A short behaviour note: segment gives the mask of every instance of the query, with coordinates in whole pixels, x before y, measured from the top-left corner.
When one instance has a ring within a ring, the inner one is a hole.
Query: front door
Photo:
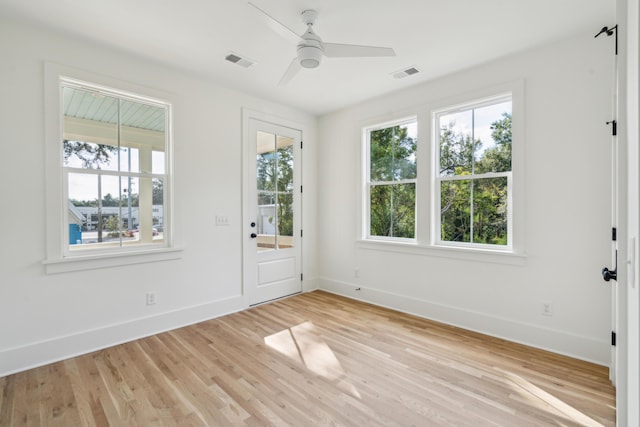
[[[244,235],[244,289],[250,306],[300,292],[302,288],[301,261],[301,229],[300,212],[302,192],[301,182],[301,131],[247,116],[244,138],[245,157],[244,214],[245,223],[243,227]]]

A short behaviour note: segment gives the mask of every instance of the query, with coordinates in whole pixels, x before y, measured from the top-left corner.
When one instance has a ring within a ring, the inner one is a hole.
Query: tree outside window
[[[416,189],[417,171],[416,167],[417,125],[415,119],[382,128],[368,130],[369,168],[368,186],[369,194],[369,237],[403,238],[415,239],[416,205]]]
[[[436,115],[436,125],[439,130],[437,151],[436,186],[440,196],[435,198],[436,210],[439,214],[439,225],[436,238],[442,242],[458,242],[464,244],[472,244],[509,246],[511,237],[509,233],[511,217],[510,199],[512,164],[512,105],[510,97],[496,100],[467,108],[441,112]]]

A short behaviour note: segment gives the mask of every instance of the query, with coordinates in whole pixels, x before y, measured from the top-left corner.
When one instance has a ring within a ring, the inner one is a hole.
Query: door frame
[[[619,39],[620,45],[619,82],[619,92],[618,103],[621,121],[620,144],[624,152],[620,153],[623,170],[619,170],[621,206],[621,223],[626,229],[620,242],[623,247],[619,258],[621,262],[618,298],[618,311],[617,315],[619,334],[616,370],[616,401],[618,425],[640,425],[640,411],[638,404],[640,397],[640,253],[639,245],[640,233],[640,80],[639,74],[640,54],[638,36],[640,32],[640,8],[637,1],[616,0],[616,20],[620,27]]]
[[[252,162],[256,160],[249,157],[251,140],[251,125],[252,120],[260,121],[272,125],[291,129],[300,132],[301,140],[305,134],[305,125],[275,115],[246,108],[242,108],[242,224],[240,228],[241,232],[242,252],[242,294],[246,306],[257,305],[252,299],[254,295],[252,284],[256,279],[251,273],[251,268],[255,268],[255,264],[249,265],[247,254],[254,244],[249,235],[251,231],[250,224],[256,214],[249,209],[252,205],[250,186],[254,184],[247,176],[248,171],[252,169]],[[298,246],[301,279],[300,284],[300,292],[304,291],[303,275],[304,267],[304,247],[302,237]],[[303,183],[304,171],[302,148],[294,166],[300,170],[299,178],[301,187]],[[304,222],[302,198],[299,205],[298,221],[302,230]]]

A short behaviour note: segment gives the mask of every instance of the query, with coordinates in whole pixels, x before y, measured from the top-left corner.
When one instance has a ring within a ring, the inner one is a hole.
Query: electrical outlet
[[[550,302],[542,302],[542,310],[541,314],[547,316],[553,316],[553,312],[554,312],[552,303]]]
[[[146,304],[148,305],[152,305],[156,304],[157,300],[157,296],[156,292],[147,292],[146,297]]]

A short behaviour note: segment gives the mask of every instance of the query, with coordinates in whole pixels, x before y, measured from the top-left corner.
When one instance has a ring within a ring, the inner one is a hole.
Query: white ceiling
[[[320,12],[315,31],[327,42],[394,47],[397,56],[389,58],[325,58],[319,68],[311,70],[303,69],[286,87],[277,85],[296,52],[295,46],[268,28],[257,12],[243,0],[0,0],[0,14],[11,19],[29,21],[175,67],[235,88],[315,114],[324,114],[373,97],[403,88],[525,49],[575,35],[596,34],[601,27],[614,25],[615,0],[276,0],[251,0],[258,6],[297,32],[304,33],[305,27],[299,18],[303,10],[312,8]],[[231,50],[257,62],[249,68],[242,68],[223,59]],[[422,73],[402,79],[395,79],[389,74],[410,66],[416,66]]]

